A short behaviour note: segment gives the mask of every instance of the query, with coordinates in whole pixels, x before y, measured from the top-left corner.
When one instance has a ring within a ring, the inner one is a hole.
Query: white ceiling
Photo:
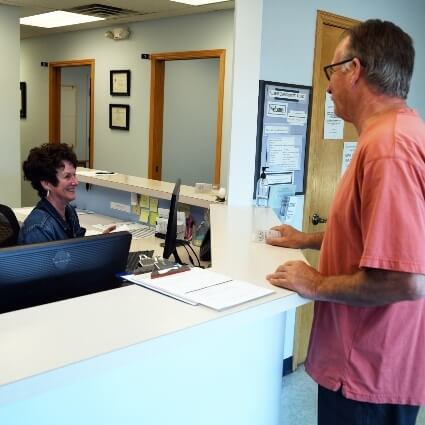
[[[21,17],[33,15],[56,10],[61,10],[93,4],[97,4],[129,10],[135,12],[121,17],[114,17],[101,21],[58,28],[47,29],[21,25],[21,39],[34,37],[56,33],[72,31],[91,28],[120,26],[125,23],[132,22],[157,19],[219,10],[234,9],[234,0],[226,1],[200,6],[192,6],[174,2],[167,0],[15,0],[0,0],[0,4],[16,6],[20,7],[21,11],[20,15]]]

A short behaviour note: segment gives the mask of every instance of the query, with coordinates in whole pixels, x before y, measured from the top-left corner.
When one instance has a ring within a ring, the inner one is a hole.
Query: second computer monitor
[[[164,246],[163,257],[168,260],[172,253],[176,262],[181,263],[181,261],[177,253],[176,246],[177,248],[177,206],[180,188],[181,180],[177,178],[171,198],[168,220]]]

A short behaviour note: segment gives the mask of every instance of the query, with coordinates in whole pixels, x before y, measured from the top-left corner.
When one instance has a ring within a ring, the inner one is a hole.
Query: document
[[[295,126],[303,126],[307,125],[307,112],[303,110],[289,110],[287,120],[288,124]]]
[[[298,197],[296,196],[289,196],[289,198],[284,221],[287,224],[291,224],[293,219],[295,215],[298,202]]]
[[[268,102],[267,105],[267,116],[274,117],[287,118],[288,103],[280,102]]]
[[[289,126],[281,125],[265,125],[264,129],[264,133],[267,134],[278,134],[280,133],[287,134],[290,132],[290,128]]]
[[[342,160],[341,175],[345,172],[347,168],[351,161],[357,146],[357,142],[344,142],[343,152],[342,156]]]
[[[90,177],[96,177],[104,175],[111,175],[116,174],[113,172],[104,170],[100,170],[84,169],[78,168],[77,173],[80,175]]]
[[[273,174],[267,174],[267,180],[269,184],[269,185],[284,184],[292,184],[294,181],[294,173],[295,172],[291,171],[289,172]]]
[[[266,164],[269,173],[279,173],[287,171],[300,170],[301,162],[301,158],[302,136],[298,135],[275,135],[267,140]]]
[[[334,110],[334,104],[330,94],[326,92],[325,105],[324,135],[323,138],[327,140],[335,139],[333,140],[343,139],[344,127],[344,120],[336,116]]]
[[[118,232],[119,231],[127,231],[131,233],[133,239],[141,239],[150,237],[154,236],[155,229],[148,226],[148,225],[137,222],[130,222],[118,221],[114,223],[104,224],[96,224],[92,225],[92,230],[98,230],[100,234],[112,224],[116,224],[116,228],[114,231]]]
[[[241,304],[270,294],[274,292],[272,289],[264,288],[250,283],[232,279],[229,277],[209,270],[198,268],[192,268],[188,271],[166,275],[161,277],[151,278],[150,274],[136,275],[127,275],[122,277],[129,281],[183,301],[193,305],[200,304],[217,310],[221,310]]]
[[[286,207],[282,213],[281,211],[284,200],[287,204],[289,197],[294,195],[296,190],[296,185],[292,184],[278,184],[270,186],[269,199],[269,207],[277,210],[277,215],[284,216],[286,215]]]

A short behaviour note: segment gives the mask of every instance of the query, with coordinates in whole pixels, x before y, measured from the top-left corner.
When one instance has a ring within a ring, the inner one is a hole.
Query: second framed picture
[[[130,96],[130,70],[110,70],[110,95],[115,96]]]
[[[130,105],[114,104],[109,104],[109,128],[114,129],[125,130],[129,130],[130,110]]]

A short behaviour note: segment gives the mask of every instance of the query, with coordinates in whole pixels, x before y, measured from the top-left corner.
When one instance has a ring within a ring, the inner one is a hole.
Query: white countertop
[[[108,174],[95,174],[100,171],[81,167],[77,167],[77,176],[79,181],[82,182],[100,186],[154,197],[161,199],[170,199],[172,193],[174,188],[174,183],[149,179],[140,177],[126,175],[118,173]],[[216,195],[211,193],[199,193],[195,191],[195,187],[191,186],[181,185],[180,189],[179,202],[204,208],[208,208],[210,204],[217,203]]]
[[[211,215],[212,225],[211,229],[212,245],[212,267],[216,270],[228,275],[235,279],[243,280],[257,284],[270,286],[265,278],[266,274],[275,270],[282,262],[292,260],[306,260],[300,250],[277,247],[252,241],[253,228],[267,230],[272,226],[281,224],[272,209],[268,208],[242,207],[229,207],[225,205],[211,205]],[[284,295],[292,292],[273,287]]]
[[[273,287],[274,294],[220,312],[200,306],[192,306],[138,286],[129,286],[112,290],[0,315],[0,386],[63,366],[156,338],[197,326],[216,320],[256,320],[260,317],[294,308],[307,302],[294,293],[283,289]],[[254,214],[252,208],[231,208],[218,204],[211,210],[212,230],[212,258],[214,269],[235,278],[243,279],[262,286],[269,286],[264,276],[284,260],[304,258],[300,251],[274,247],[249,241],[251,232],[248,226]],[[277,219],[271,211],[265,209],[259,213],[265,224],[270,219],[270,225],[275,224]]]

